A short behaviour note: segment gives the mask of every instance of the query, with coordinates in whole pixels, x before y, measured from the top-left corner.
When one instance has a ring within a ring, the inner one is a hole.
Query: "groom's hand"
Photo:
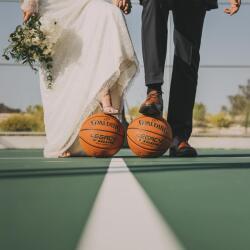
[[[231,16],[237,13],[239,9],[241,4],[241,0],[229,0],[230,6],[229,8],[225,8],[224,11],[225,13],[231,15]]]

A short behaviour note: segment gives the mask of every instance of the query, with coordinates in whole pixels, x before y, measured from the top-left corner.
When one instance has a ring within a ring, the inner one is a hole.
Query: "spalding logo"
[[[117,133],[121,133],[121,127],[116,124],[109,121],[103,120],[93,120],[90,122],[92,126],[102,125],[105,126],[113,128]]]
[[[139,124],[142,126],[151,126],[160,130],[165,134],[168,132],[167,128],[164,126],[155,122],[149,121],[139,120]]]

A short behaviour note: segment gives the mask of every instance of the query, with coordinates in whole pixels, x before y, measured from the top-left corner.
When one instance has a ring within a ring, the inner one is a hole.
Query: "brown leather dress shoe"
[[[180,138],[176,137],[173,140],[173,142],[170,148],[170,152],[169,156],[172,157],[197,157],[198,154],[197,153],[196,149],[190,146],[190,144],[185,140],[181,140]]]
[[[160,91],[153,90],[149,92],[146,99],[142,104],[139,110],[140,113],[144,115],[151,116],[158,116],[162,114],[163,108],[162,92]]]

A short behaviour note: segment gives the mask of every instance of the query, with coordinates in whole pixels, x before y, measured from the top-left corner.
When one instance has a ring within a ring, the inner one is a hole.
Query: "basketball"
[[[127,136],[128,144],[130,148],[134,154],[140,157],[158,157],[164,154],[169,148],[172,141],[172,131],[170,126],[165,119],[161,118],[155,118],[143,115],[134,120],[129,126],[127,132]]]
[[[124,134],[124,130],[122,125],[118,119],[113,116],[102,113],[98,113],[91,116],[86,119],[82,125],[79,134],[79,140],[84,152],[89,156],[96,157],[110,157],[116,154],[121,148],[123,144]]]

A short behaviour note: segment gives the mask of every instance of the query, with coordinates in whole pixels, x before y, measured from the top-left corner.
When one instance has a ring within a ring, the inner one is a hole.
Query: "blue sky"
[[[250,65],[250,30],[247,24],[250,23],[250,5],[243,5],[239,13],[231,18],[223,13],[223,5],[217,10],[208,12],[206,17],[201,50],[201,66],[212,65]],[[222,105],[228,105],[228,100],[227,96],[237,93],[238,85],[245,84],[250,77],[250,68],[219,68],[215,69],[201,67],[199,77],[199,81],[196,101],[206,104],[208,111],[212,113],[218,112]],[[0,66],[0,101],[12,107],[24,109],[30,104],[34,105],[41,102],[39,88],[38,75],[34,74],[29,68],[21,66]],[[21,22],[21,14],[18,3],[0,3],[0,51],[6,46],[9,33]],[[130,33],[139,59],[142,65],[140,34],[140,23],[141,6],[135,5],[133,8],[132,14],[126,17]],[[127,101],[130,106],[139,105],[145,97],[146,88],[144,87],[143,72],[142,66],[140,73],[133,83],[127,96]],[[171,73],[168,67],[165,72],[164,97],[167,109],[169,82]],[[172,62],[173,52],[173,46],[171,42],[172,22],[170,22],[170,40],[168,45],[171,50],[167,58],[167,65]]]

